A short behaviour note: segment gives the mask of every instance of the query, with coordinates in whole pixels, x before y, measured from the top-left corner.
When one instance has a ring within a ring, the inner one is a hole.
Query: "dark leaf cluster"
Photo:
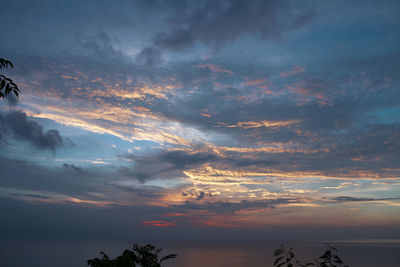
[[[159,254],[161,251],[161,249],[157,249],[155,246],[148,244],[144,246],[140,246],[134,243],[132,250],[126,249],[123,254],[114,259],[110,259],[104,252],[100,252],[102,258],[96,258],[88,260],[87,264],[92,267],[155,267],[161,267],[161,262],[170,259],[178,257],[176,254],[171,254],[159,259]]]
[[[9,78],[4,75],[1,75],[0,73],[0,98],[3,98],[12,92],[18,97],[19,95],[20,90],[16,84]],[[0,58],[0,69],[5,68],[12,68],[14,67],[12,63],[6,59]]]
[[[317,259],[314,260],[314,262],[310,262],[304,263],[296,258],[292,247],[288,250],[283,246],[282,246],[274,252],[275,259],[274,263],[274,267],[308,267],[312,266],[317,267],[349,267],[348,265],[344,264],[343,260],[337,255],[337,249],[328,245],[328,249],[324,253],[324,254]]]

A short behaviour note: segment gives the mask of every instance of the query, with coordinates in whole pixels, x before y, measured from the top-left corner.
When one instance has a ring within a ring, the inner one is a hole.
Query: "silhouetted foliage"
[[[328,245],[328,249],[324,252],[325,253],[313,262],[304,263],[297,259],[296,258],[292,247],[288,251],[283,245],[273,253],[276,258],[274,262],[274,267],[308,267],[312,266],[319,267],[348,267],[337,254],[337,249]]]
[[[320,261],[319,263],[321,267],[335,267],[339,266],[348,267],[348,265],[345,265],[341,258],[335,253],[337,253],[337,249],[328,245],[327,244],[328,248],[322,256],[319,257]]]
[[[100,252],[103,258],[99,258],[89,259],[86,263],[92,267],[140,267],[161,267],[161,262],[170,259],[178,257],[176,254],[171,254],[164,257],[159,260],[159,253],[163,250],[155,248],[155,246],[148,244],[144,246],[140,246],[134,243],[132,250],[128,249],[124,251],[122,255],[117,257],[116,259],[110,259],[104,252]]]
[[[16,84],[9,78],[4,75],[0,74],[0,98],[3,98],[12,92],[18,97],[19,95],[20,90]],[[0,58],[0,69],[7,68],[12,68],[14,67],[12,63],[6,59]]]

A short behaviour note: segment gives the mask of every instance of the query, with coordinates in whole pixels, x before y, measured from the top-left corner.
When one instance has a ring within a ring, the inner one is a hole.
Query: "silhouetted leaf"
[[[319,257],[322,259],[330,259],[331,257],[331,251],[330,250],[328,250],[326,251],[325,252],[322,256]]]
[[[292,251],[289,251],[290,258],[294,258],[295,255],[294,254]]]
[[[281,248],[277,249],[274,253],[274,256],[278,256],[282,254],[283,253],[283,249]]]
[[[4,88],[4,92],[0,92],[0,98],[4,98],[7,95],[12,92],[18,97],[20,93],[16,93],[20,91],[17,85],[9,78],[3,75],[0,75],[0,90],[3,90]],[[6,68],[10,67],[12,68],[14,67],[11,61],[1,58],[0,59],[0,69],[2,68]]]
[[[276,266],[274,265],[279,264],[277,263],[283,259],[285,258],[282,256],[276,259],[275,260],[273,265]]]
[[[176,258],[177,256],[177,254],[171,254],[169,255],[168,255],[164,257],[160,260],[160,263],[165,260],[172,259],[172,258]]]
[[[334,261],[337,263],[343,264],[343,262],[340,257],[336,256],[338,255],[333,255]]]

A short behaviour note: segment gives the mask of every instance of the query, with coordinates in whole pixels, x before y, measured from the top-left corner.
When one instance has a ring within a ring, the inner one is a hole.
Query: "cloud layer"
[[[247,1],[120,1],[119,6],[106,1],[44,1],[37,3],[4,0],[0,2],[10,10],[3,15],[3,34],[8,40],[0,43],[0,54],[14,63],[15,69],[10,73],[22,91],[18,105],[0,102],[0,204],[9,208],[12,219],[3,224],[9,228],[33,207],[49,221],[26,226],[27,232],[43,232],[43,225],[55,225],[55,236],[68,223],[70,232],[85,233],[88,239],[97,235],[86,215],[93,212],[98,229],[120,229],[119,236],[129,229],[146,237],[156,228],[168,229],[182,238],[196,228],[200,237],[212,229],[226,229],[220,236],[230,236],[234,228],[255,233],[269,227],[288,227],[294,232],[302,227],[384,229],[396,235],[399,224],[400,155],[399,56],[399,4],[395,1],[357,1],[350,4],[343,2]],[[75,214],[78,218],[76,224],[69,218]],[[58,207],[66,213],[57,217]]]

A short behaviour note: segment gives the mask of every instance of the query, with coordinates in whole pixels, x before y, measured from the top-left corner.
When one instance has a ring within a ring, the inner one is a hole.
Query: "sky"
[[[13,240],[84,240],[183,239],[247,239],[400,238],[400,18],[399,1],[308,1],[238,0],[170,1],[42,0],[38,1],[0,0],[2,6],[0,56],[14,63],[14,69],[0,70],[18,84],[22,94],[18,100],[12,96],[0,100],[0,202],[2,238]]]

